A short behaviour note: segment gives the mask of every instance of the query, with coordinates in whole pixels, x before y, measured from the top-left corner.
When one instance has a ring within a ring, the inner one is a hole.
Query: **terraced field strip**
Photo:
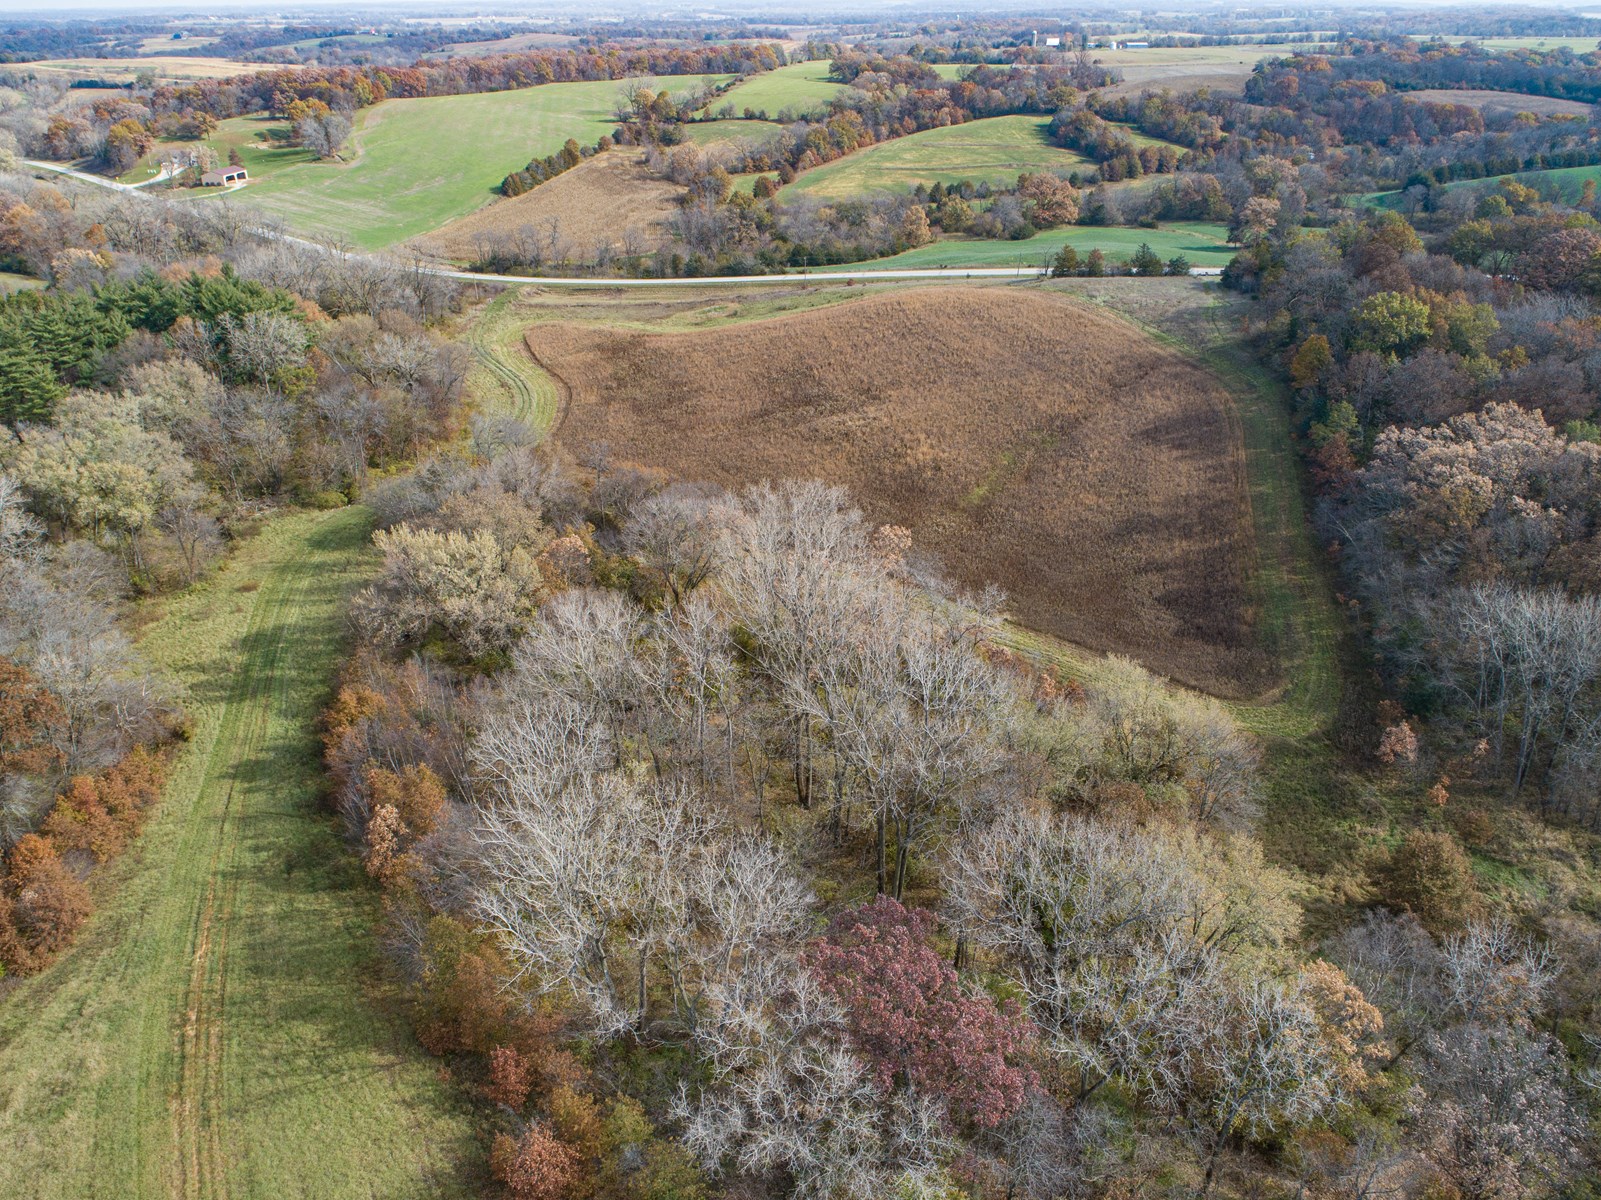
[[[467,329],[466,340],[474,352],[475,363],[467,381],[470,398],[482,412],[512,416],[546,433],[554,426],[560,411],[560,390],[554,378],[534,361],[523,339],[529,320],[519,308],[519,292],[509,289],[486,306]]]
[[[246,1198],[467,1196],[472,1188],[454,1174],[472,1148],[468,1113],[385,1006],[372,929],[376,898],[319,802],[322,780],[314,725],[343,645],[347,598],[375,566],[366,510],[351,508],[274,519],[210,581],[166,603],[140,645],[173,679],[193,726],[164,799],[132,851],[96,883],[101,907],[67,955],[0,1004],[0,1195],[49,1198],[174,1196]]]

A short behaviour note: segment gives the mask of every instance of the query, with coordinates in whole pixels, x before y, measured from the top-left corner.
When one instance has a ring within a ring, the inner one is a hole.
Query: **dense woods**
[[[1180,695],[1123,659],[1082,682],[1038,669],[997,645],[993,598],[962,596],[918,566],[905,530],[869,527],[840,490],[802,482],[726,494],[604,460],[579,471],[525,444],[488,458],[444,458],[375,495],[386,570],[355,610],[366,641],[331,711],[326,742],[350,835],[386,890],[391,950],[411,986],[418,1029],[435,1049],[471,1052],[462,1067],[498,1103],[495,1170],[513,1195],[565,1194],[586,1178],[618,1178],[596,1133],[610,1080],[624,1079],[640,1123],[632,1186],[807,1195],[951,1194],[1050,1197],[1132,1187],[1175,1169],[1204,1195],[1262,1153],[1321,1190],[1357,1176],[1406,1193],[1430,1180],[1489,1197],[1508,1180],[1571,1179],[1583,1160],[1583,1107],[1541,1018],[1558,969],[1550,951],[1484,914],[1422,839],[1399,850],[1383,886],[1390,905],[1308,955],[1294,876],[1268,863],[1251,832],[1259,801],[1258,748],[1217,703]],[[1483,1092],[1485,1071],[1518,1079],[1513,1091]],[[679,1063],[665,1080],[644,1065]]]

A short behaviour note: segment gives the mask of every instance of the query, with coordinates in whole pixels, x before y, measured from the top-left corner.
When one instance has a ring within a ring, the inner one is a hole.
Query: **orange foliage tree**
[[[516,1200],[561,1200],[578,1181],[579,1156],[575,1150],[562,1141],[546,1126],[534,1123],[517,1140],[505,1135],[497,1135],[491,1155],[491,1171]]]

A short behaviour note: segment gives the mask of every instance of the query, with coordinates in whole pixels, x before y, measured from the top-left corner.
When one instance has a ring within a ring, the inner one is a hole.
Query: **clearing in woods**
[[[1580,203],[1586,182],[1601,183],[1601,164],[1521,172],[1509,175],[1454,181],[1438,186],[1447,191],[1466,190],[1484,193],[1496,191],[1503,179],[1511,179],[1548,197],[1556,198],[1569,205]],[[1405,191],[1397,190],[1380,193],[1369,193],[1354,197],[1356,203],[1366,207],[1399,210],[1405,210],[1407,199]]]
[[[1094,166],[1088,158],[1053,144],[1048,135],[1048,119],[1024,115],[985,118],[880,142],[800,174],[782,193],[789,198],[799,195],[821,199],[847,199],[871,192],[907,192],[920,183],[1014,185],[1018,174],[1025,171],[1067,171]]]
[[[605,151],[519,196],[501,199],[410,243],[425,253],[455,262],[476,262],[484,251],[503,241],[523,241],[537,247],[551,261],[563,261],[572,254],[588,262],[602,245],[619,252],[632,244],[644,252],[653,251],[667,239],[666,224],[676,211],[681,188],[650,173],[643,164],[641,152],[630,147]]]
[[[623,85],[615,81],[548,84],[506,92],[384,101],[360,112],[345,162],[295,161],[250,184],[238,195],[238,201],[280,217],[292,230],[336,239],[367,251],[390,246],[439,228],[496,200],[502,179],[534,158],[558,152],[569,137],[587,146],[616,129],[614,112]],[[667,77],[659,85],[676,94],[727,78],[700,75]]]
[[[808,311],[701,332],[647,332],[615,324],[540,323],[528,332],[529,347],[568,392],[560,438],[569,447],[605,442],[619,459],[661,467],[678,477],[735,486],[762,479],[817,477],[849,487],[872,521],[905,525],[963,586],[1002,585],[1022,623],[1085,647],[1129,653],[1162,673],[1220,695],[1256,695],[1272,682],[1272,663],[1257,647],[1251,566],[1254,560],[1239,427],[1228,397],[1210,374],[1115,316],[1037,289],[956,286],[896,290]]]
[[[1405,98],[1427,103],[1460,105],[1481,109],[1501,109],[1511,112],[1527,112],[1543,116],[1585,116],[1592,111],[1593,105],[1577,101],[1512,92],[1481,89],[1421,89],[1403,93]]]
[[[681,126],[686,141],[705,147],[726,143],[755,142],[759,144],[768,140],[785,128],[776,122],[758,119],[727,118],[702,121],[694,121]]]
[[[133,848],[95,881],[99,908],[72,948],[42,975],[23,981],[0,1005],[0,1194],[39,1200],[158,1196],[252,1198],[467,1197],[477,1182],[458,1176],[474,1145],[466,1102],[436,1072],[389,1007],[373,934],[378,898],[319,803],[321,772],[315,725],[343,646],[346,601],[375,567],[365,508],[274,518],[210,580],[163,603],[140,648],[175,681],[194,733],[177,757],[168,791]]]
[[[741,115],[747,111],[776,120],[781,112],[802,115],[824,109],[845,85],[829,77],[830,63],[825,60],[813,60],[788,65],[753,75],[712,102],[710,109],[715,112],[731,105],[735,113]]]

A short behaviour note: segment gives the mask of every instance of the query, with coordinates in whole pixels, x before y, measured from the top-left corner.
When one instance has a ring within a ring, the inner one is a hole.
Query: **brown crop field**
[[[412,244],[427,254],[459,263],[477,260],[484,246],[499,238],[533,235],[545,239],[553,229],[558,240],[568,243],[572,257],[585,261],[593,259],[600,243],[620,251],[628,238],[645,250],[653,250],[663,241],[663,225],[673,212],[682,189],[645,171],[637,151],[619,149],[601,153],[520,196],[499,200],[414,240]]]
[[[1527,112],[1543,116],[1585,116],[1593,106],[1580,102],[1550,97],[1481,89],[1426,89],[1406,92],[1404,97],[1422,102],[1454,104],[1481,109],[1503,109],[1514,112]]]
[[[604,442],[614,456],[731,487],[763,479],[816,477],[849,487],[872,521],[901,524],[963,585],[1000,584],[1021,623],[1093,649],[1126,653],[1183,682],[1226,696],[1255,695],[1270,683],[1271,668],[1253,629],[1254,553],[1239,426],[1229,397],[1209,373],[1129,323],[1058,294],[1018,288],[938,286],[897,291],[699,332],[554,321],[529,330],[528,346],[568,393],[558,437],[571,448]]]
[[[36,61],[25,64],[29,72],[43,73],[49,77],[77,80],[103,80],[120,84],[133,81],[142,71],[152,73],[158,82],[182,83],[200,79],[217,79],[277,69],[277,64],[247,62],[199,56],[165,55],[118,59],[96,58],[79,58]]]

